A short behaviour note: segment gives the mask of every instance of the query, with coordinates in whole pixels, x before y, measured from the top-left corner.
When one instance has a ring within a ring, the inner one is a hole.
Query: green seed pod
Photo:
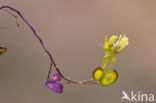
[[[98,80],[97,81],[101,79],[103,77],[104,73],[103,69],[100,67],[96,68],[93,72],[93,76],[94,80]]]
[[[118,76],[118,74],[116,70],[111,70],[113,71],[108,71],[104,73],[104,76],[100,79],[100,83],[101,85],[106,87],[107,86],[111,85],[112,84],[117,80]]]

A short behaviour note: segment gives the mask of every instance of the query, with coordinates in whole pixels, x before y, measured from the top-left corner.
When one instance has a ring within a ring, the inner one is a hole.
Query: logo
[[[121,101],[124,101],[125,100],[137,102],[137,101],[140,102],[146,101],[153,102],[154,100],[154,94],[146,94],[142,93],[139,91],[137,92],[131,91],[130,94],[128,94],[124,91],[122,91],[123,97],[122,95]]]

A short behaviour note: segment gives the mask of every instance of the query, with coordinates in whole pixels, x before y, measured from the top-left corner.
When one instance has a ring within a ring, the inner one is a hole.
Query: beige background
[[[119,103],[122,96],[122,89],[129,93],[132,90],[136,92],[139,91],[142,93],[152,93],[156,95],[156,47],[156,1],[154,0],[1,0],[0,4],[12,6],[20,11],[24,16],[33,26],[41,37],[49,50],[52,53],[57,64],[63,73],[67,76],[75,80],[89,79],[91,76],[94,68],[101,65],[103,54],[103,48],[98,45],[104,44],[105,34],[109,34],[109,38],[113,34],[121,34],[126,33],[129,38],[129,46],[117,56],[117,61],[113,67],[118,70],[119,74],[118,81],[114,84],[105,88],[99,85],[65,85],[64,93],[60,95],[54,93],[44,88],[43,84],[46,78],[48,71],[50,62],[48,56],[45,54],[38,41],[28,27],[19,19],[18,21],[21,27],[17,28],[15,23],[15,19],[7,13],[3,11],[0,11],[0,27],[7,27],[7,29],[0,29],[0,46],[5,46],[9,49],[4,55],[0,56],[0,103]],[[126,100],[124,103],[128,103]]]

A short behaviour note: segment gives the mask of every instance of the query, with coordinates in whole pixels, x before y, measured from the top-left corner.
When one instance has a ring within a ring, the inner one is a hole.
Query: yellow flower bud
[[[117,36],[112,36],[109,40],[108,45],[109,47],[113,46],[114,43],[117,38]]]

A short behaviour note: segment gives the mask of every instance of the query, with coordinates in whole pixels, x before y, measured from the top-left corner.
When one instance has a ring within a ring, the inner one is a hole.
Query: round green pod
[[[93,72],[93,76],[92,74],[94,80],[97,80],[98,81],[103,77],[104,73],[103,69],[100,67],[96,68]]]
[[[106,87],[107,86],[111,85],[112,84],[117,80],[118,76],[118,74],[116,70],[110,70],[112,71],[108,71],[104,72],[104,76],[100,79],[100,83],[101,85]]]

